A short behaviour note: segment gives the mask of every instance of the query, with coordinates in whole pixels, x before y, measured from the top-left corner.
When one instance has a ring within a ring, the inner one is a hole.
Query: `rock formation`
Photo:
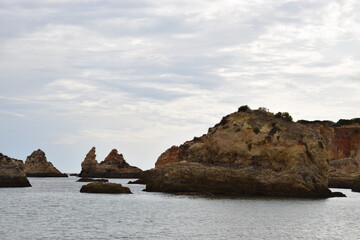
[[[84,177],[85,178],[81,178],[76,181],[77,182],[108,182],[108,179],[96,179]]]
[[[66,174],[61,173],[58,169],[55,168],[51,162],[48,162],[45,153],[41,150],[39,149],[35,151],[29,156],[28,156],[25,162],[25,166],[24,169],[28,177],[68,177],[68,175]]]
[[[95,183],[90,183],[81,187],[80,192],[85,193],[102,193],[121,194],[131,194],[131,192],[129,188],[127,187],[125,187],[120,184],[113,183],[99,182],[93,182]]]
[[[225,117],[204,135],[186,142],[178,147],[174,146],[167,150],[158,158],[155,170],[150,170],[140,182],[147,182],[145,191],[154,191],[176,193],[195,193],[237,195],[249,195],[295,197],[311,197],[318,198],[335,196],[328,188],[328,172],[327,153],[321,136],[317,130],[302,124],[293,122],[289,114],[285,113],[279,113],[275,115],[263,109],[251,110],[246,106],[239,108],[238,112],[233,113]]]
[[[329,187],[336,188],[352,188],[353,181],[360,175],[360,125],[357,123],[352,123],[348,125],[340,125],[346,121],[352,121],[350,120],[340,120],[337,124],[327,121],[317,121],[313,122],[305,121],[299,121],[314,129],[320,134],[326,151],[330,166],[329,173]]]
[[[96,159],[96,150],[94,146],[88,153],[85,158],[81,165],[82,167],[81,173],[78,175],[81,177],[107,178],[139,178],[142,172],[142,170],[136,167],[129,165],[125,160],[122,154],[119,154],[117,150],[113,149],[105,159],[103,162],[98,163]]]
[[[353,192],[360,192],[360,176],[358,177],[357,177],[353,180],[351,188]]]
[[[31,187],[31,185],[28,180],[23,169],[24,165],[22,161],[11,158],[0,153],[0,187]]]

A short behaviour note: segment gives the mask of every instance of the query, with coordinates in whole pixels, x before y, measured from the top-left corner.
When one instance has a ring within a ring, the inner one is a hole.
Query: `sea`
[[[130,185],[126,183],[131,179],[110,179],[110,182],[120,183],[130,188],[133,194],[116,195],[112,194],[97,194],[79,193],[80,187],[86,183],[76,182],[76,176],[67,178],[29,178],[32,188],[0,188],[0,240],[7,240],[43,240],[47,239],[56,240],[127,239],[277,239],[343,239],[360,239],[360,193],[355,193],[345,189],[335,189],[346,194],[348,198],[312,199],[302,199],[255,197],[238,197],[234,198],[222,197],[183,196],[161,193],[143,192],[144,185]]]

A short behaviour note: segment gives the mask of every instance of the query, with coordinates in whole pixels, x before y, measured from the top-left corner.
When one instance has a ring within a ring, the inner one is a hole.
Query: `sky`
[[[219,1],[205,0],[0,0],[0,153],[23,160],[36,149],[44,150],[48,158],[61,172],[80,172],[83,159],[92,146],[97,147],[97,160],[101,162],[114,147],[122,153],[129,164],[145,169],[153,168],[158,156],[168,148],[206,133],[208,129],[220,121],[223,116],[236,111],[239,106],[248,105],[252,108],[264,107],[273,112],[289,112],[295,120],[333,120],[360,117],[360,2],[355,0],[225,0]]]

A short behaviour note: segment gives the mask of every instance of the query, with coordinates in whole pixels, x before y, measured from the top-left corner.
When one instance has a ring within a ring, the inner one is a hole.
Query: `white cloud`
[[[340,1],[292,1],[288,0],[272,1],[243,1],[225,0],[221,2],[200,0],[196,1],[155,0],[137,1],[102,1],[96,0],[60,1],[44,0],[28,1],[1,1],[2,32],[0,36],[0,86],[2,90],[0,100],[3,127],[1,131],[16,138],[26,133],[34,136],[34,143],[56,143],[56,148],[82,146],[92,141],[106,146],[129,143],[127,152],[145,166],[150,166],[141,160],[136,146],[149,145],[154,146],[153,154],[165,150],[160,148],[186,139],[204,133],[224,115],[236,110],[239,105],[248,104],[253,107],[266,107],[273,111],[288,111],[296,118],[314,118],[335,120],[341,117],[356,117],[360,88],[358,84],[360,56],[359,4],[356,0]],[[11,132],[8,127],[16,123],[19,128]],[[5,149],[10,143],[1,142]],[[29,141],[23,141],[24,146],[30,145]],[[151,162],[158,156],[149,156]]]

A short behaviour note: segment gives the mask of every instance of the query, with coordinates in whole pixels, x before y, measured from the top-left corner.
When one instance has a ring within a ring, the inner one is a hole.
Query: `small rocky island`
[[[131,194],[131,192],[129,188],[127,187],[125,187],[120,184],[115,183],[99,182],[94,182],[82,186],[80,190],[80,192],[85,193],[99,193],[118,194]]]
[[[242,196],[247,195],[289,197],[322,198],[337,196],[344,196],[340,193],[333,193],[328,188],[328,174],[329,168],[326,148],[322,136],[317,129],[303,124],[293,122],[291,116],[287,113],[272,114],[265,109],[252,110],[245,106],[241,106],[238,111],[223,118],[220,123],[209,129],[208,133],[178,146],[174,146],[165,151],[158,159],[153,170],[146,171],[138,182],[146,184],[146,191],[177,193],[232,195]]]
[[[68,175],[60,172],[59,170],[55,168],[51,162],[48,162],[45,154],[42,150],[38,149],[39,150],[34,151],[31,155],[26,158],[25,165],[24,169],[27,177],[68,177]]]
[[[96,159],[96,149],[94,146],[88,153],[85,158],[81,165],[82,167],[81,174],[80,172],[79,177],[105,178],[138,178],[142,175],[142,170],[136,167],[129,165],[125,160],[122,154],[119,154],[117,150],[113,149],[106,158],[102,162],[98,163]]]
[[[31,187],[31,185],[26,176],[25,172],[23,171],[24,167],[23,161],[14,159],[0,153],[0,187]]]

